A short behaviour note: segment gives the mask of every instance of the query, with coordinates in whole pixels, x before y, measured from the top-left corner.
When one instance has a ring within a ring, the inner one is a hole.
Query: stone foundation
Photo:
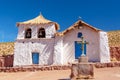
[[[97,68],[103,68],[116,67],[120,67],[120,62],[113,62],[109,63],[96,63],[93,65]]]
[[[71,68],[70,64],[69,66],[67,65],[62,66],[64,65],[61,66],[38,66],[30,65],[32,66],[28,66],[16,67],[0,67],[0,72],[25,72],[30,71],[28,72],[39,71],[46,71],[59,70],[70,70]],[[96,68],[105,68],[116,67],[120,67],[120,62],[113,62],[109,63],[95,63],[92,65]],[[72,76],[72,75],[71,74],[71,76]]]
[[[75,64],[72,64],[71,71],[71,75],[70,76],[71,80],[84,79],[89,79],[94,77],[94,73],[93,64],[89,63],[79,63]]]
[[[81,62],[87,63],[88,61],[88,57],[86,56],[81,56],[78,60],[79,64]]]
[[[59,70],[67,70],[71,68],[70,66],[25,66],[21,67],[0,67],[0,72],[25,72],[30,71],[28,72],[37,71],[46,71]]]

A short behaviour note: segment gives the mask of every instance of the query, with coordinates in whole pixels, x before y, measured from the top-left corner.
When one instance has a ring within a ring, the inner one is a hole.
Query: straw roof
[[[45,24],[49,24],[54,23],[57,31],[58,29],[59,31],[59,25],[55,22],[53,22],[44,18],[41,13],[40,15],[33,19],[26,21],[22,22],[18,22],[17,25],[18,26],[23,26],[36,25]]]
[[[62,32],[60,33],[56,33],[56,36],[63,36],[68,32],[77,28],[79,27],[77,26],[85,26],[93,30],[94,31],[99,32],[97,31],[101,31],[101,30],[94,27],[88,24],[81,20],[78,20],[77,22]]]

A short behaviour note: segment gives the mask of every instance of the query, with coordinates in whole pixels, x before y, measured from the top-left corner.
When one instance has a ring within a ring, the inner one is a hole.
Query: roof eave
[[[37,26],[42,25],[49,24],[53,23],[51,24],[55,24],[55,29],[58,30],[60,29],[59,26],[60,25],[55,22],[43,23],[38,23],[40,24],[32,23],[34,24],[29,23],[25,24],[21,22],[20,22],[16,23],[17,28],[18,27],[23,26]]]
[[[102,30],[95,28],[92,26],[88,24],[81,20],[78,20],[77,22],[70,27],[63,31],[62,34],[64,35],[68,32],[72,30],[73,30],[80,25],[84,25],[97,32],[101,31]]]

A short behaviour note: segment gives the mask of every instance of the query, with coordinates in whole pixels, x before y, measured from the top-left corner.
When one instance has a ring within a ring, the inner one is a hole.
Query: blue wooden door
[[[32,60],[33,64],[39,64],[39,53],[32,53]]]
[[[77,59],[81,56],[82,52],[82,44],[76,41],[75,42],[75,59]],[[84,44],[84,54],[86,54],[86,44]]]

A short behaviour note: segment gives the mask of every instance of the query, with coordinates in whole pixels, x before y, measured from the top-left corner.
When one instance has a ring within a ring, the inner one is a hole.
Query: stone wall
[[[93,65],[97,68],[102,68],[115,67],[120,67],[120,62],[112,62],[108,63],[96,63]]]
[[[111,59],[113,61],[120,61],[120,47],[110,47]]]
[[[0,56],[0,67],[12,67],[13,65],[13,55],[3,55],[5,56]]]
[[[5,60],[3,56],[0,56],[0,67],[4,67],[4,62]]]
[[[37,71],[46,71],[59,70],[67,70],[71,68],[72,67],[67,65],[66,67],[66,65],[62,66],[57,65],[59,66],[39,66],[31,65],[33,66],[29,66],[17,67],[0,67],[0,72],[26,72],[30,71],[28,72],[34,71],[32,72]]]
[[[27,66],[17,67],[0,67],[0,72],[29,72],[27,71],[31,72],[32,70],[32,72],[37,71],[46,71],[59,70],[70,70],[71,69],[71,65],[61,65],[63,66],[59,65],[54,66],[56,65],[47,66],[43,66],[33,65],[29,66],[31,65]],[[93,66],[97,68],[101,68],[114,67],[120,67],[120,62],[113,62],[109,63],[94,63]]]

